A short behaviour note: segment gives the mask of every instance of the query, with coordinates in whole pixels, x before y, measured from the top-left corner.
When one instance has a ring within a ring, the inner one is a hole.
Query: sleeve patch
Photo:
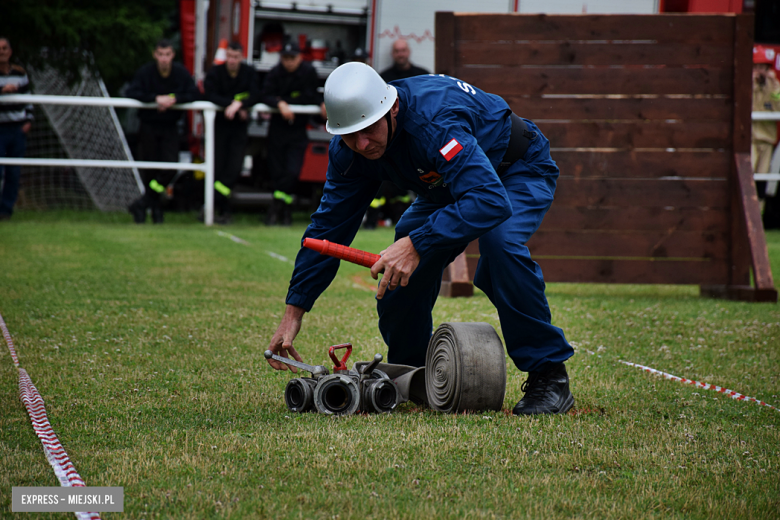
[[[439,151],[444,158],[448,162],[461,151],[463,147],[456,139],[452,139],[442,148]]]

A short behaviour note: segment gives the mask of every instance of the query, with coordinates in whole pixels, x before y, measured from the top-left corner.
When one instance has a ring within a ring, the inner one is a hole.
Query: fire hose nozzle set
[[[269,349],[264,352],[265,358],[275,360],[311,373],[311,377],[301,377],[290,380],[285,389],[284,399],[289,410],[293,412],[305,412],[315,410],[320,413],[332,415],[350,415],[358,412],[373,413],[388,413],[393,411],[400,402],[400,396],[395,384],[385,373],[375,367],[383,360],[382,354],[376,354],[371,362],[359,368],[347,369],[346,362],[352,351],[352,345],[348,343],[329,347],[329,355],[334,362],[333,374],[323,365],[310,365],[273,354]],[[335,350],[347,349],[341,361],[336,357]]]

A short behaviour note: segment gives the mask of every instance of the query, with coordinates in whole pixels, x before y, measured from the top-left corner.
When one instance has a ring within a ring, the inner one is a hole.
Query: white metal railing
[[[751,117],[753,121],[780,121],[780,112],[761,111],[757,112],[753,111]]]
[[[183,110],[198,110],[204,113],[204,164],[143,161],[96,160],[86,159],[48,159],[12,158],[0,157],[0,164],[30,166],[110,167],[123,168],[186,170],[201,170],[205,172],[204,202],[204,224],[213,225],[214,205],[214,124],[216,112],[224,109],[208,101],[199,101],[190,103],[173,105],[170,109]],[[42,104],[137,108],[157,108],[156,103],[144,103],[130,98],[118,98],[16,94],[0,95],[0,104]],[[320,107],[315,105],[290,105],[292,112],[302,114],[320,114]],[[256,104],[251,113],[267,113],[278,112],[278,110],[264,104]]]

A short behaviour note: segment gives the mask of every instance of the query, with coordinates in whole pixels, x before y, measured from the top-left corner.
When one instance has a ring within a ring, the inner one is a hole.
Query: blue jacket
[[[392,82],[398,93],[400,109],[395,134],[383,157],[377,160],[369,160],[349,149],[338,136],[330,140],[329,163],[322,200],[304,235],[349,246],[359,229],[364,214],[385,179],[413,191],[419,196],[415,203],[432,203],[438,206],[423,226],[408,235],[421,256],[432,250],[463,245],[479,237],[508,219],[512,211],[506,191],[495,170],[505,154],[511,131],[510,108],[502,98],[482,91],[454,78],[442,75],[427,75]],[[317,298],[331,283],[338,269],[339,260],[302,248],[298,254],[286,302],[309,311]]]

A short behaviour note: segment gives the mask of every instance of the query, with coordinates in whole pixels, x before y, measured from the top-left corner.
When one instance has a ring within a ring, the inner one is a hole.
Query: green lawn
[[[626,360],[729,388],[780,406],[780,306],[701,299],[691,286],[621,286],[550,284],[548,294],[555,324],[562,326],[578,353],[568,364],[578,412],[556,417],[516,418],[507,413],[519,398],[525,376],[509,364],[505,412],[445,416],[407,404],[392,415],[337,418],[288,412],[281,397],[290,373],[273,372],[261,357],[277,324],[305,221],[290,229],[266,228],[247,216],[231,227],[207,229],[190,215],[170,215],[165,226],[134,226],[129,216],[92,213],[20,213],[0,226],[0,311],[14,337],[20,359],[43,396],[52,425],[88,486],[124,486],[126,516],[133,518],[668,518],[780,518],[780,412],[652,376],[617,362]],[[368,270],[344,264],[337,278],[306,319],[296,345],[306,360],[326,364],[328,345],[352,341],[355,361],[385,352],[378,332]],[[11,486],[58,486],[18,396],[17,374],[5,345],[0,347],[0,516],[10,516]],[[433,315],[435,321],[485,321],[499,328],[496,312],[482,293],[470,299],[441,299]],[[391,230],[360,232],[354,246],[377,252],[392,242]],[[768,233],[775,281],[780,280],[780,232]],[[218,231],[235,234],[250,244],[234,243]],[[39,516],[72,519],[72,512]]]

